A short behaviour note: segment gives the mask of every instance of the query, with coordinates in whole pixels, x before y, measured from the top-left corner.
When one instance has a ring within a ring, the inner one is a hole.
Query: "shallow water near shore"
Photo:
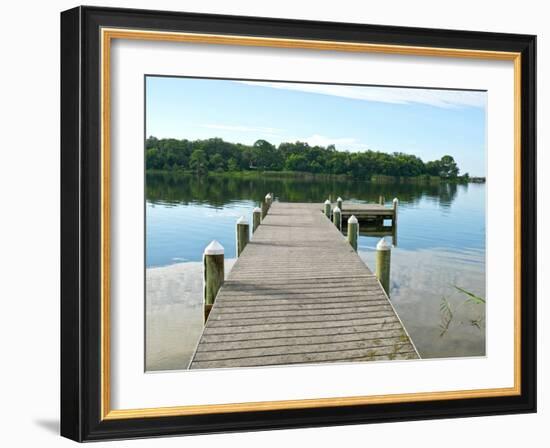
[[[204,312],[202,298],[202,262],[189,262],[169,265],[164,267],[146,269],[146,334],[145,338],[146,348],[146,370],[176,370],[187,369],[199,338],[202,332]],[[230,271],[235,259],[227,259],[225,265],[226,274]]]
[[[453,286],[459,286],[485,299],[485,184],[378,184],[353,181],[318,179],[279,179],[269,178],[245,179],[212,176],[199,178],[185,175],[156,174],[147,176],[146,235],[147,288],[146,301],[146,370],[186,369],[202,330],[202,252],[211,240],[216,239],[225,247],[226,261],[235,257],[235,222],[241,215],[251,220],[252,212],[266,192],[273,191],[278,201],[287,202],[322,202],[330,196],[334,199],[340,195],[345,201],[377,202],[381,194],[389,207],[393,197],[399,198],[397,245],[392,251],[390,299],[423,358],[473,356],[483,356],[485,352],[484,305],[465,303],[467,297]],[[374,271],[375,247],[380,238],[361,231],[358,253],[369,267]],[[453,309],[454,317],[446,331],[442,331],[443,317],[440,307],[444,297]]]

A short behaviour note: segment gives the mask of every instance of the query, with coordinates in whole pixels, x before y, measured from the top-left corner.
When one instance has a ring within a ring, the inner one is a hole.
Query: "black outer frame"
[[[157,436],[323,426],[349,424],[536,412],[536,90],[536,36],[525,35],[294,20],[92,7],[78,7],[61,13],[61,435],[77,441],[151,437]],[[116,27],[284,38],[307,39],[518,52],[522,54],[521,75],[521,196],[522,206],[521,227],[521,395],[517,396],[317,408],[100,421],[100,308],[101,304],[100,265],[100,99],[100,27]]]

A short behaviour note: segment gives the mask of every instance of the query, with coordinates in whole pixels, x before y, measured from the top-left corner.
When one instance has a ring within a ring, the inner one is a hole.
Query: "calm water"
[[[202,251],[212,239],[217,239],[225,248],[226,258],[235,256],[235,222],[242,214],[251,220],[252,210],[268,191],[273,191],[278,200],[293,202],[323,202],[330,194],[333,199],[340,196],[346,201],[377,202],[379,195],[385,196],[388,206],[394,196],[400,199],[397,246],[392,250],[391,299],[399,315],[423,357],[479,356],[485,353],[484,306],[464,303],[467,297],[455,289],[454,284],[485,298],[485,184],[456,185],[452,184],[426,185],[394,184],[377,184],[362,182],[283,179],[241,179],[212,177],[202,178],[191,176],[147,175],[146,233],[146,262],[149,269],[188,261],[190,267],[202,259]],[[374,269],[374,248],[380,238],[361,233],[359,241],[359,253],[368,266]],[[440,308],[443,298],[448,300],[455,315],[448,329],[442,336],[443,317]],[[194,307],[200,305],[200,297],[193,298]],[[160,363],[167,368],[178,364]]]

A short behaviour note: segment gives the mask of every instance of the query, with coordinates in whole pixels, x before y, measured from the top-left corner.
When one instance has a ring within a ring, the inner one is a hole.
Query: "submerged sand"
[[[202,262],[185,262],[162,267],[148,268],[146,272],[146,328],[145,345],[146,371],[183,369],[187,368],[203,329],[203,277]],[[225,273],[228,274],[236,260],[228,258],[225,262]]]

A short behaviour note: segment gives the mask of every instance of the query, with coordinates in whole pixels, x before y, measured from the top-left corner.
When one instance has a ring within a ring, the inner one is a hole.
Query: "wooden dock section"
[[[353,215],[360,221],[365,221],[389,219],[394,220],[396,216],[396,210],[393,208],[378,204],[362,204],[350,202],[344,202],[341,212],[343,220],[346,220]],[[323,210],[323,205],[318,203],[317,207],[319,210]],[[334,208],[336,204],[332,203],[332,208]]]
[[[319,204],[287,203],[274,202],[266,216],[241,254],[218,293],[190,365],[189,369],[224,368],[338,362],[365,361],[420,358],[418,353],[380,283],[332,222],[320,211]]]

